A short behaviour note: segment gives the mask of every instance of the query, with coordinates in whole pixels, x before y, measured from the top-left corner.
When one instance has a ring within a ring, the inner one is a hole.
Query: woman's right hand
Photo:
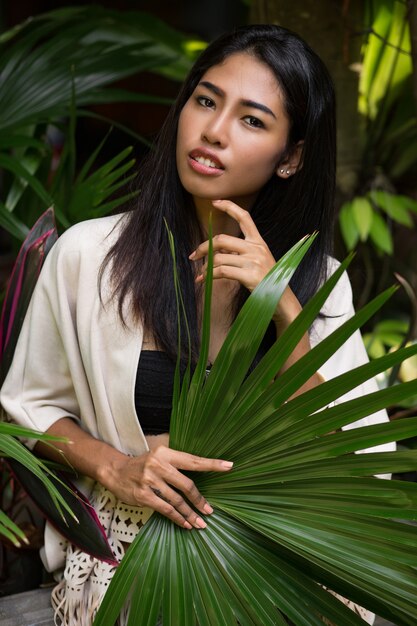
[[[187,529],[206,527],[206,523],[191,506],[192,505],[203,514],[210,514],[213,510],[192,481],[179,470],[196,471],[229,471],[234,464],[225,460],[203,458],[184,452],[177,451],[161,445],[138,457],[125,457],[115,459],[107,466],[103,475],[98,477],[99,481],[122,501],[135,506],[147,506],[167,517],[180,526]]]

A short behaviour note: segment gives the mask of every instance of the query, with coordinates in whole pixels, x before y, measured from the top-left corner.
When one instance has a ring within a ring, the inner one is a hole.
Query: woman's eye
[[[263,122],[259,119],[253,116],[245,116],[245,118],[244,119],[249,126],[259,128],[264,128],[264,126]]]
[[[214,101],[211,99],[207,97],[203,96],[198,96],[197,98],[197,102],[204,107],[209,108],[213,107],[214,105]]]

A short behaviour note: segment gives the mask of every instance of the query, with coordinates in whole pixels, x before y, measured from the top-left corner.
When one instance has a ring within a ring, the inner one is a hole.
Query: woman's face
[[[235,53],[227,58],[222,64],[211,67],[204,75],[182,110],[179,120],[176,152],[177,168],[182,185],[193,197],[195,202],[199,199],[232,199],[249,209],[258,192],[275,173],[282,175],[278,168],[286,148],[290,125],[284,106],[281,90],[272,72],[268,66],[247,53]]]

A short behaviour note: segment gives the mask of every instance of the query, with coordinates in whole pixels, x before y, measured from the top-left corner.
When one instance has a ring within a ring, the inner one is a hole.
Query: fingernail
[[[185,521],[183,526],[185,527],[183,528],[190,530],[192,529],[192,525],[187,521]]]
[[[207,525],[205,521],[202,518],[198,517],[197,517],[195,521],[195,526],[198,528],[203,529],[207,527]]]
[[[191,259],[195,257],[196,253],[195,251],[193,252],[189,255],[189,259]]]
[[[207,503],[206,503],[203,508],[203,510],[206,514],[210,514],[214,512],[213,511],[214,509]]]
[[[222,202],[222,201],[221,199],[217,199],[212,201],[213,204]]]
[[[231,469],[235,463],[227,461],[222,461],[221,463],[222,467],[229,469]]]

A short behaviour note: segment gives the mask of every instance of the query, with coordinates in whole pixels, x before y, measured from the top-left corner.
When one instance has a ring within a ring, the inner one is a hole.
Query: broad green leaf
[[[417,201],[410,197],[408,196],[398,195],[397,194],[396,199],[397,204],[401,206],[405,209],[417,213]]]
[[[372,224],[374,212],[370,203],[366,197],[355,197],[352,201],[350,207],[361,241],[366,241]]]
[[[382,191],[374,190],[368,194],[371,200],[379,207],[390,217],[397,222],[410,228],[413,226],[413,221],[408,211],[404,206],[403,202],[395,195]]]
[[[393,255],[393,245],[392,236],[390,231],[385,221],[379,214],[375,212],[369,234],[371,239],[377,248],[383,252],[389,255]]]
[[[341,231],[342,236],[344,240],[347,250],[349,251],[354,249],[359,240],[359,233],[353,213],[352,203],[344,203],[340,211],[339,218],[339,223]]]

